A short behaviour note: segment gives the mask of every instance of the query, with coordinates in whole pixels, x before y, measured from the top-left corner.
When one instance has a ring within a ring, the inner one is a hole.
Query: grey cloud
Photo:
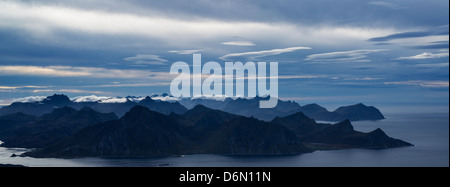
[[[144,55],[140,54],[133,57],[130,57],[124,58],[124,60],[135,63],[136,64],[156,65],[165,65],[165,62],[169,62],[167,61],[169,60],[163,59],[157,55]]]
[[[167,52],[172,53],[174,53],[183,55],[187,55],[196,53],[200,53],[204,50],[172,50]]]
[[[373,50],[361,50],[345,51],[335,52],[325,53],[315,54],[307,56],[306,60],[312,61],[315,62],[368,62],[367,55],[371,53],[381,52],[386,50],[382,49],[375,49]]]
[[[328,23],[335,24],[348,24],[379,25],[380,23],[388,25],[403,26],[431,25],[436,26],[448,23],[448,16],[441,16],[446,13],[448,15],[448,1],[436,0],[410,0],[406,1],[396,0],[390,0],[389,2],[364,0],[316,0],[312,1],[304,0],[286,0],[274,2],[273,0],[227,0],[223,1],[205,0],[171,0],[169,4],[165,1],[133,0],[124,1],[118,0],[110,0],[106,1],[102,0],[79,0],[75,1],[57,0],[22,0],[25,2],[30,2],[34,4],[42,4],[75,7],[85,9],[93,9],[111,12],[116,12],[135,13],[141,15],[156,15],[173,17],[184,20],[201,19],[215,19],[235,21],[286,22],[306,24]],[[373,12],[374,6],[387,7]],[[400,7],[409,7],[400,11],[391,9],[397,9]]]
[[[294,52],[300,50],[305,50],[312,49],[309,47],[292,47],[288,48],[280,49],[275,49],[259,51],[248,52],[240,53],[236,53],[228,54],[219,58],[219,59],[224,60],[229,60],[238,57],[244,57],[249,59],[250,60],[256,60],[259,58],[269,56],[277,55],[290,52]]]
[[[378,1],[372,1],[374,2],[369,2],[368,4],[376,6],[378,6],[394,9],[398,9],[403,8],[398,5],[393,3]]]
[[[416,46],[415,46],[411,48],[418,49],[448,49],[449,47],[449,42],[447,41],[441,41],[437,42],[432,42],[432,43],[428,45]]]
[[[449,29],[448,25],[444,26],[438,27],[437,28],[430,30],[426,31],[408,32],[398,33],[386,36],[373,38],[369,39],[369,41],[374,42],[387,42],[392,40],[401,39],[416,38],[432,36],[449,35]]]

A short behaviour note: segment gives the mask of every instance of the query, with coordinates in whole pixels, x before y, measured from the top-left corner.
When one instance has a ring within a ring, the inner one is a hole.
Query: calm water
[[[7,164],[19,164],[29,166],[53,167],[66,166],[72,167],[85,166],[94,166],[119,167],[126,166],[132,167],[136,166],[155,167],[162,166],[167,167],[218,167],[241,167],[245,166],[254,167],[279,167],[293,167],[316,166],[320,167],[333,166],[442,166],[449,167],[449,117],[448,113],[443,113],[435,114],[386,114],[387,120],[376,122],[369,121],[357,122],[354,123],[355,129],[361,131],[368,132],[380,127],[390,136],[407,141],[417,146],[413,147],[380,150],[355,149],[334,151],[320,151],[309,154],[294,156],[260,157],[233,157],[213,155],[189,155],[185,156],[155,159],[107,159],[95,158],[73,159],[45,159],[23,158],[11,158],[12,153],[20,154],[27,150],[21,149],[12,149],[0,148],[0,163]]]

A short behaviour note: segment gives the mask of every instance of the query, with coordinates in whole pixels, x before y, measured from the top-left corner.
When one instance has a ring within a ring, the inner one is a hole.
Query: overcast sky
[[[377,106],[384,105],[440,105],[448,107],[449,99],[449,0],[401,0],[381,1],[359,0],[221,0],[178,0],[164,1],[132,0],[128,1],[108,0],[80,0],[76,1],[40,0],[0,0],[0,104],[9,104],[13,99],[28,96],[44,96],[59,92],[73,97],[89,95],[108,96],[142,96],[158,93],[169,92],[169,85],[173,77],[169,73],[171,64],[177,61],[192,63],[192,53],[202,53],[203,62],[216,61],[222,64],[227,61],[279,61],[280,75],[279,94],[281,98],[295,100],[301,104],[318,103],[323,105],[365,103]]]

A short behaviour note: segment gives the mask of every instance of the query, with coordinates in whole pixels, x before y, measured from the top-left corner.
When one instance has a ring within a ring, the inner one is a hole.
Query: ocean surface
[[[433,113],[425,114],[415,113],[405,114],[397,113],[385,114],[387,119],[375,122],[371,121],[352,122],[356,130],[364,132],[369,132],[379,128],[383,129],[389,136],[409,142],[415,145],[414,147],[397,148],[380,150],[356,149],[352,149],[332,151],[319,151],[307,154],[292,156],[261,156],[235,157],[215,155],[186,155],[177,157],[157,158],[125,158],[117,159],[95,158],[69,159],[40,159],[15,157],[11,157],[12,154],[20,154],[28,150],[25,149],[10,149],[0,147],[0,164],[16,164],[35,167],[342,167],[384,167],[382,166],[393,167],[440,166],[449,167],[449,112],[445,113]]]

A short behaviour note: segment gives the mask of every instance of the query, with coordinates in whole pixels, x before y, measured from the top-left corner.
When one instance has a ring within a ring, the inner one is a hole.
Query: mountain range
[[[178,102],[168,102],[146,97],[136,102],[127,97],[126,102],[118,103],[86,102],[74,102],[64,95],[52,95],[39,102],[29,103],[15,103],[0,110],[7,115],[0,116],[0,139],[5,147],[36,148],[24,156],[69,158],[80,157],[154,157],[193,154],[250,155],[271,155],[300,154],[320,150],[352,148],[363,148],[378,149],[408,146],[413,144],[389,137],[381,128],[367,133],[355,131],[349,118],[335,124],[318,123],[311,116],[322,114],[336,120],[345,116],[355,119],[366,119],[370,116],[379,118],[384,117],[376,108],[360,104],[340,108],[332,113],[316,104],[301,106],[294,102],[281,101],[275,109],[258,109],[259,100],[264,99],[259,97],[252,99],[226,99],[222,101],[206,99],[183,99]],[[218,110],[201,104],[212,105]],[[184,106],[194,106],[188,110]],[[263,116],[265,120],[257,119]]]
[[[183,106],[177,102],[166,102],[157,100],[153,100],[151,97],[146,97],[141,100],[137,102],[131,100],[127,98],[126,102],[105,103],[97,101],[75,102],[71,100],[68,96],[55,94],[56,95],[49,96],[42,101],[36,102],[15,102],[8,106],[0,108],[0,116],[10,114],[21,112],[22,113],[37,116],[41,116],[48,113],[52,112],[55,108],[66,107],[70,107],[79,110],[85,107],[88,107],[102,113],[114,113],[118,116],[121,117],[133,107],[137,105],[141,105],[164,114],[176,113],[181,114],[188,110]]]
[[[353,148],[363,148],[378,149],[395,147],[412,146],[412,144],[387,136],[383,130],[379,129],[366,133],[355,131],[349,119],[335,124],[324,124],[318,123],[301,112],[295,114],[282,118],[278,117],[272,121],[272,123],[284,126],[296,134],[301,140],[303,142],[313,149],[330,149]]]
[[[153,111],[144,106],[136,105],[119,120],[113,113],[101,113],[89,108],[78,110],[68,107],[59,108],[50,113],[40,117],[36,117],[20,113],[0,117],[0,139],[5,143],[1,146],[14,147],[39,148],[25,154],[26,156],[43,157],[73,158],[78,157],[154,157],[193,154],[252,155],[276,155],[308,153],[316,150],[329,149],[362,148],[378,149],[413,145],[406,142],[389,137],[380,129],[368,133],[356,132],[348,119],[335,125],[318,123],[300,112],[284,117],[278,117],[270,122],[265,122],[252,117],[246,117],[208,108],[202,105],[198,105],[183,114],[172,113],[168,115]]]
[[[37,117],[20,113],[13,114],[0,117],[0,139],[4,142],[1,146],[16,148],[14,147],[27,148],[39,148],[53,144],[72,135],[82,129],[103,122],[117,119],[117,116],[113,113],[103,114],[105,113],[100,113],[90,108],[86,107],[78,111],[69,107],[62,107],[40,117]],[[8,120],[8,124],[4,122]]]
[[[142,106],[135,106],[120,119],[107,122],[85,128],[72,136],[55,144],[25,154],[26,156],[41,157],[61,157],[65,158],[82,157],[153,157],[192,154],[251,155],[266,155],[299,154],[313,151],[304,146],[298,137],[285,127],[251,118],[235,115],[207,108],[199,105],[182,115],[173,114],[169,116],[151,110]]]
[[[302,106],[295,102],[291,101],[285,101],[279,100],[278,104],[275,108],[267,109],[262,109],[258,107],[261,100],[266,100],[269,98],[259,97],[248,99],[240,98],[236,99],[228,98],[221,100],[217,100],[209,98],[198,98],[194,99],[188,98],[174,98],[171,102],[154,99],[164,97],[172,97],[168,94],[148,96],[139,100],[133,100],[135,97],[127,97],[126,102],[108,103],[94,101],[74,102],[64,95],[58,95],[54,94],[39,102],[30,102],[26,103],[18,102],[12,103],[11,105],[0,108],[0,116],[19,112],[30,115],[39,116],[52,112],[56,108],[67,106],[78,110],[85,107],[89,107],[101,113],[108,113],[113,112],[120,118],[133,107],[137,105],[145,106],[150,109],[167,115],[171,113],[182,114],[188,110],[200,105],[238,115],[249,117],[254,117],[261,120],[269,122],[277,117],[284,117],[298,112],[302,112],[313,119],[321,121],[331,121],[338,122],[348,119],[352,121],[367,120],[379,120],[384,119],[383,114],[377,108],[360,104],[342,107],[332,112],[331,112],[317,104],[311,104]]]
[[[250,117],[254,117],[266,121],[270,121],[278,117],[284,117],[298,112],[302,112],[313,119],[321,121],[334,121],[336,122],[348,119],[352,121],[371,120],[381,120],[385,118],[381,112],[376,108],[372,106],[367,106],[361,103],[354,105],[341,107],[332,112],[331,112],[317,104],[311,104],[302,106],[295,102],[278,100],[278,104],[275,108],[267,109],[259,108],[259,104],[261,100],[268,100],[268,97],[256,97],[251,99],[245,99],[241,98],[235,99],[227,98],[223,100],[217,100],[201,98],[193,99],[186,98],[179,101],[182,105],[189,109],[197,105],[203,105],[210,108],[216,109],[235,114]]]

